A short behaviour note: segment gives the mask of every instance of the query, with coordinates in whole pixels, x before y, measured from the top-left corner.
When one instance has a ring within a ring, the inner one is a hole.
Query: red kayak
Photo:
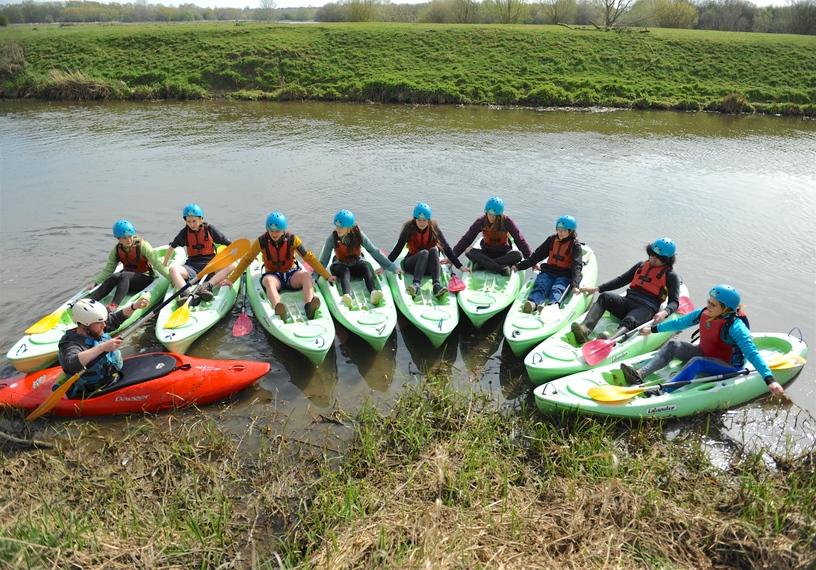
[[[251,384],[270,370],[270,363],[250,361],[201,359],[173,353],[150,353],[125,359],[120,380],[83,398],[73,399],[64,396],[51,411],[57,416],[104,415],[122,413],[149,412],[194,404],[200,405],[219,400],[238,392]],[[52,392],[52,388],[59,377],[64,380],[60,366],[41,371],[0,380],[0,407],[15,407],[27,410],[36,409]]]

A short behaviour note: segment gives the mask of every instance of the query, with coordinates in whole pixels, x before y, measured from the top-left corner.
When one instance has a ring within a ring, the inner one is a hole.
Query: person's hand
[[[328,282],[333,284],[337,282],[337,277],[333,275],[328,278],[327,279]]]
[[[517,266],[515,265],[514,265],[510,267],[511,271],[517,272],[518,270]]]
[[[639,333],[640,335],[645,336],[652,334],[651,327],[649,326],[642,328]]]
[[[96,283],[94,282],[92,282],[84,288],[87,290],[89,290],[94,288],[95,286],[96,288]]]
[[[533,265],[533,270],[539,272],[541,271],[541,267],[540,263],[537,263]]]
[[[782,386],[778,382],[774,381],[767,385],[769,390],[772,395],[781,397],[785,395],[785,392]]]
[[[225,278],[219,282],[219,286],[231,288],[233,286],[233,282],[231,281],[227,278]]]
[[[394,272],[396,275],[400,275],[405,273],[404,270],[400,269],[398,269]]]
[[[136,310],[145,308],[150,305],[150,295],[142,295],[136,302],[132,303],[132,307]]]
[[[572,292],[575,296],[576,295],[580,293],[580,289],[576,287],[573,287]]]
[[[120,336],[116,337],[108,340],[98,345],[103,351],[107,352],[111,352],[119,350],[124,341]]]
[[[666,319],[668,315],[667,311],[666,310],[662,310],[655,314],[653,324],[656,325],[660,323]]]
[[[440,259],[440,264],[442,265],[449,264],[451,263],[449,259],[447,258],[444,258]]]
[[[470,247],[467,247],[464,251],[463,253],[466,254],[474,248]]]
[[[376,275],[381,275],[384,271],[385,270],[381,267],[374,271],[375,276]]]
[[[589,294],[593,294],[599,291],[599,287],[582,287],[581,289],[580,287],[580,292]]]
[[[460,272],[465,273],[471,273],[471,268],[470,268],[466,266],[462,266],[460,269]]]

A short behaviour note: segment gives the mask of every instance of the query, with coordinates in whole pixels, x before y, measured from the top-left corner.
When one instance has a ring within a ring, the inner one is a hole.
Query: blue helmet
[[[184,208],[183,213],[183,217],[185,218],[189,216],[195,216],[203,218],[203,213],[202,209],[199,205],[195,204],[189,204]]]
[[[414,208],[413,215],[414,218],[423,219],[431,219],[431,213],[432,215],[431,207],[426,203],[420,203]]]
[[[726,307],[735,311],[740,303],[740,295],[738,291],[730,285],[720,284],[711,289],[709,295],[718,301]]]
[[[577,223],[576,219],[572,216],[568,215],[562,215],[558,220],[556,224],[556,228],[565,229],[571,231],[575,231],[577,227]]]
[[[351,211],[347,210],[341,210],[335,215],[334,220],[334,226],[341,227],[350,228],[355,225],[355,219],[354,215]]]
[[[498,215],[502,215],[504,210],[504,203],[502,199],[498,197],[493,197],[486,203],[485,210],[486,214]]]
[[[284,230],[287,228],[287,224],[286,217],[282,213],[278,212],[272,212],[268,217],[266,221],[266,228],[269,230]]]
[[[676,245],[670,238],[664,237],[655,241],[651,246],[651,250],[657,255],[670,258],[674,256],[676,251]]]
[[[135,230],[133,225],[129,221],[125,220],[118,220],[113,226],[113,233],[114,237],[118,238],[122,238],[131,236],[135,235]]]

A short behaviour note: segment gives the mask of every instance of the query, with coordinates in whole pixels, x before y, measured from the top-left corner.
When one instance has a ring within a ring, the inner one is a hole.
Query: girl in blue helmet
[[[478,218],[470,227],[453,249],[454,253],[457,257],[463,253],[474,263],[474,270],[478,266],[492,273],[510,275],[510,267],[520,261],[523,257],[529,257],[531,253],[530,247],[513,220],[504,214],[504,201],[498,197],[493,197],[486,203],[484,215]],[[470,246],[479,233],[483,234],[478,249]],[[511,235],[518,249],[514,250],[510,241]]]
[[[147,241],[137,236],[133,225],[128,220],[118,220],[113,227],[113,234],[119,243],[111,250],[106,266],[88,287],[92,288],[101,283],[100,287],[89,298],[99,302],[112,291],[116,290],[110,304],[106,307],[111,313],[117,310],[125,295],[131,295],[144,290],[155,278],[157,273],[170,281],[170,275],[164,264],[159,261],[153,248]],[[116,266],[121,262],[124,269],[120,272],[114,273]]]
[[[448,292],[447,288],[441,285],[440,280],[441,269],[439,251],[441,249],[458,270],[469,273],[469,268],[463,266],[444,237],[435,220],[431,219],[431,207],[425,203],[420,203],[414,209],[413,218],[405,223],[402,228],[396,244],[388,258],[392,262],[397,259],[406,245],[408,246],[408,253],[403,262],[403,269],[413,274],[413,283],[405,287],[410,296],[416,296],[420,290],[420,281],[423,276],[430,275],[433,283],[433,296],[440,297]]]
[[[710,291],[706,307],[674,320],[661,323],[641,330],[640,334],[647,335],[656,332],[675,332],[699,325],[700,340],[699,345],[672,339],[647,363],[638,369],[625,364],[621,366],[625,379],[631,384],[640,384],[644,378],[667,365],[675,358],[687,363],[671,381],[691,380],[699,373],[717,375],[742,369],[747,359],[762,376],[772,394],[780,396],[785,394],[784,389],[774,378],[772,372],[757,350],[751,338],[747,318],[743,311],[739,293],[729,285],[720,284]]]
[[[329,269],[333,276],[327,280],[333,284],[339,279],[343,295],[342,301],[350,309],[353,303],[351,295],[351,277],[362,278],[369,292],[372,305],[378,305],[383,296],[382,292],[376,289],[370,267],[363,257],[363,248],[382,266],[376,270],[376,274],[380,274],[385,269],[399,274],[403,272],[376,247],[355,223],[354,214],[348,210],[342,210],[334,217],[334,229],[327,239],[321,253],[320,264],[325,267],[334,252],[334,262]]]
[[[557,303],[568,286],[575,294],[579,293],[578,287],[582,278],[582,248],[577,236],[577,221],[573,216],[563,215],[556,222],[556,233],[550,236],[529,256],[523,261],[513,266],[513,270],[524,270],[535,265],[541,270],[523,307],[525,313],[540,311],[545,305]],[[539,263],[547,259],[544,264]]]
[[[664,237],[646,246],[647,261],[637,263],[625,273],[599,286],[580,288],[581,292],[592,294],[599,291],[602,293],[588,311],[584,323],[573,322],[571,329],[577,344],[584,344],[605,311],[620,319],[620,327],[608,338],[614,339],[653,318],[657,325],[678,309],[681,279],[673,270],[675,259],[676,246],[672,240]],[[628,284],[628,288],[625,296],[607,293]],[[607,333],[603,332],[597,336],[602,339],[607,338]],[[668,298],[667,306],[661,310],[660,305]]]
[[[184,265],[178,266],[172,266],[169,270],[173,284],[177,289],[181,289],[185,283],[194,279],[215,255],[217,245],[229,245],[233,242],[213,226],[203,221],[203,210],[198,204],[189,204],[183,210],[183,217],[186,227],[180,231],[170,244],[163,263],[168,264],[174,247],[186,247],[187,259]],[[208,302],[215,298],[212,289],[212,283],[218,283],[235,268],[235,263],[219,270],[209,277],[198,289],[191,302],[194,307],[201,301]],[[192,294],[191,289],[185,289],[178,298],[177,302],[179,306],[183,305]]]
[[[295,256],[296,253],[321,276],[327,279],[332,277],[315,256],[304,246],[299,237],[288,231],[286,218],[281,212],[273,212],[266,219],[266,231],[253,242],[250,248],[229,276],[219,283],[223,286],[231,286],[244,272],[253,260],[261,253],[265,271],[260,278],[267,293],[267,297],[277,316],[286,323],[288,318],[285,304],[281,302],[280,291],[302,289],[306,318],[311,320],[320,306],[320,299],[314,296],[314,285],[311,273],[301,267]]]

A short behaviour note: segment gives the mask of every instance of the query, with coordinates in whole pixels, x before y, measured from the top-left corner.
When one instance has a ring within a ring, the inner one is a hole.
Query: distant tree
[[[443,0],[432,0],[420,7],[417,23],[434,23],[438,24],[445,23],[454,23],[454,18],[450,2]]]
[[[748,0],[718,0],[710,2],[700,9],[699,21],[696,28],[722,31],[748,31],[752,28],[753,18],[760,9]]]
[[[303,7],[299,7],[296,11],[295,17],[297,21],[308,21],[312,19],[312,12],[309,8]]]
[[[254,19],[262,21],[271,21],[277,19],[277,15],[275,11],[276,3],[274,0],[260,0],[260,8],[253,11]]]
[[[816,35],[816,0],[800,0],[795,2],[791,1],[788,19],[788,32],[793,34]]]
[[[183,21],[194,21],[195,19],[195,13],[189,10],[182,10],[180,13],[180,19]]]
[[[8,19],[8,17],[4,15],[0,15],[0,27],[7,27],[9,22]]]
[[[635,0],[593,0],[596,7],[601,13],[605,26],[611,26],[618,22],[631,8],[633,5]]]
[[[572,23],[576,12],[576,0],[542,0],[540,3],[540,12],[543,16],[544,22],[549,24],[568,23]]]
[[[662,28],[679,28],[683,29],[695,27],[699,19],[696,8],[684,0],[659,0],[655,3],[653,14],[658,26]]]
[[[391,22],[414,23],[418,21],[419,4],[399,4],[389,3],[384,5],[381,13],[382,21]]]
[[[485,2],[490,8],[499,23],[506,24],[514,24],[518,23],[522,15],[522,11],[525,3],[524,0],[485,0]]]
[[[24,22],[23,14],[19,7],[15,5],[11,5],[4,8],[3,7],[2,14],[7,17],[9,23],[15,24]]]
[[[318,9],[315,15],[314,20],[321,22],[345,22],[349,21],[347,6],[340,3],[328,2]]]
[[[218,20],[217,16],[214,11],[209,9],[204,9],[206,10],[203,10],[201,15],[203,20]]]
[[[356,22],[369,22],[375,20],[376,9],[382,4],[381,0],[345,0],[345,4],[347,8],[349,21]]]
[[[481,4],[476,0],[450,0],[450,10],[453,18],[453,22],[457,23],[470,24],[475,23],[478,21]]]

